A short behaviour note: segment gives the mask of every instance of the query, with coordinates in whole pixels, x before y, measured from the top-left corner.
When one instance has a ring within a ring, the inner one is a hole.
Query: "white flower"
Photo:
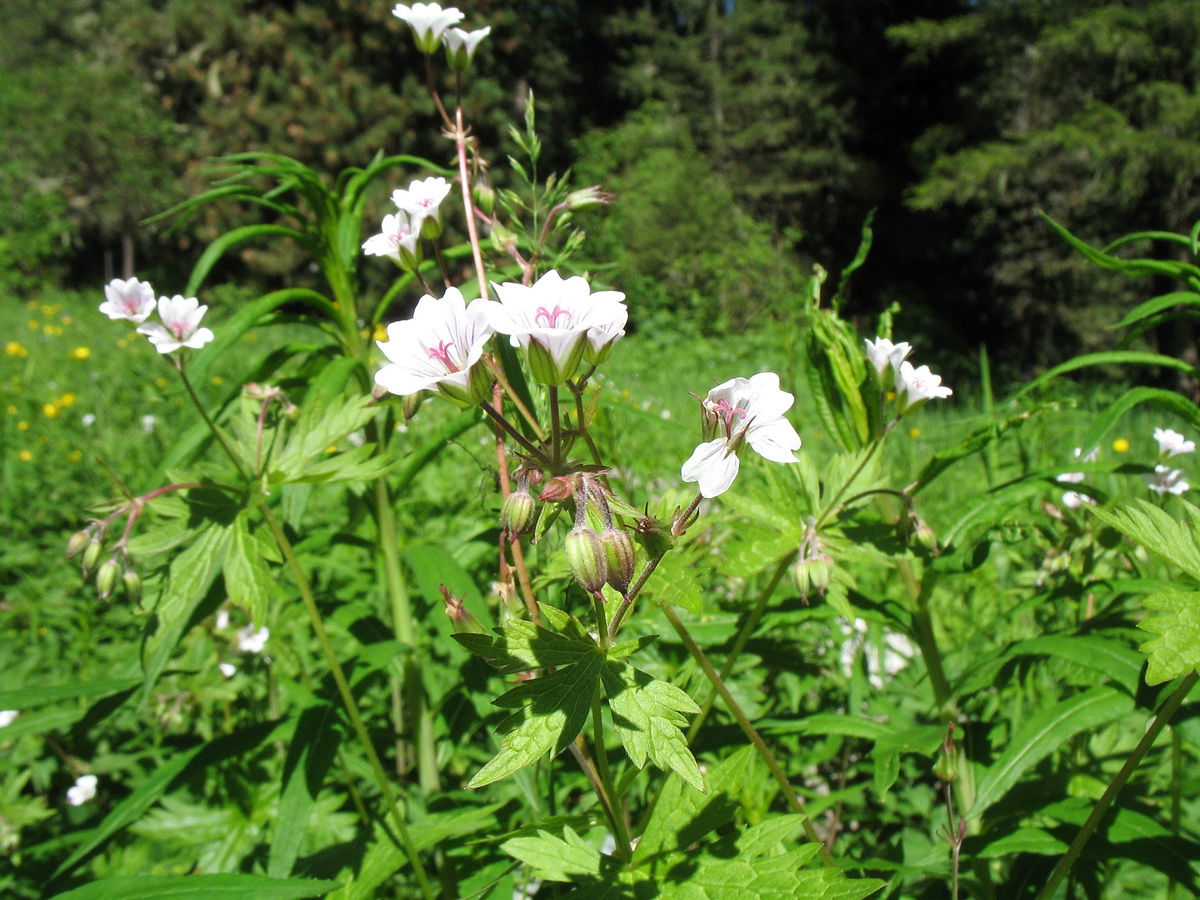
[[[530,287],[517,283],[493,284],[501,302],[487,301],[484,311],[495,332],[510,336],[511,344],[525,348],[533,377],[544,384],[557,385],[571,377],[585,358],[592,364],[602,362],[611,352],[611,345],[623,335],[628,316],[623,293],[612,291],[591,292],[587,281],[578,275],[565,279],[552,269]]]
[[[224,608],[220,608],[215,615],[214,626],[216,630],[224,630],[229,626],[230,616],[229,611]]]
[[[425,54],[431,54],[435,51],[440,40],[446,29],[459,23],[463,18],[463,13],[456,8],[451,7],[444,10],[436,3],[415,3],[410,7],[404,4],[397,4],[393,10],[393,15],[407,22],[413,30],[418,49]]]
[[[395,215],[386,215],[383,220],[381,233],[373,236],[363,243],[362,248],[367,255],[390,257],[407,270],[415,270],[421,259],[419,243],[422,225],[421,217],[412,218],[408,213],[401,212]]]
[[[452,70],[458,72],[465,71],[470,65],[479,43],[490,34],[490,26],[469,32],[459,28],[453,28],[446,31],[442,38],[445,45],[448,61]]]
[[[140,324],[154,311],[155,305],[154,291],[149,283],[131,277],[126,282],[116,278],[105,287],[106,301],[99,306],[99,310],[113,320],[121,319]]]
[[[882,378],[889,365],[893,371],[897,371],[901,363],[912,351],[911,345],[906,342],[894,344],[889,339],[878,337],[874,341],[864,340],[868,359]]]
[[[80,806],[95,797],[98,780],[97,776],[88,774],[78,777],[74,785],[66,793],[68,803],[73,806]]]
[[[1154,437],[1159,446],[1159,458],[1167,458],[1183,454],[1195,452],[1195,443],[1184,439],[1182,434],[1170,429],[1155,428]]]
[[[252,623],[239,630],[236,634],[236,641],[238,650],[244,653],[257,654],[262,652],[269,637],[269,629],[265,626],[256,631]]]
[[[848,637],[841,645],[840,659],[842,670],[847,677],[852,676],[859,648],[863,649],[867,665],[868,682],[877,688],[882,688],[884,684],[883,675],[894,676],[907,667],[912,658],[916,655],[916,649],[907,637],[884,630],[882,646],[870,637],[868,622],[858,617],[851,626],[841,625],[842,633]]]
[[[794,396],[781,390],[778,374],[764,371],[748,379],[735,378],[712,389],[702,402],[705,437],[713,438],[699,445],[682,467],[681,476],[685,482],[698,482],[701,495],[707,498],[717,497],[730,487],[740,468],[738,452],[744,442],[769,461],[785,463],[798,461],[794,453],[801,445],[801,439],[784,414],[792,405]]]
[[[451,190],[451,184],[441,177],[430,177],[425,179],[412,182],[407,190],[398,189],[393,192],[391,199],[398,209],[407,216],[414,227],[418,227],[416,223],[423,222],[419,230],[423,229],[426,237],[435,238],[440,232],[440,206]]]
[[[8,727],[19,715],[19,711],[15,710],[5,710],[0,712],[0,728]]]
[[[375,381],[392,393],[403,396],[436,389],[449,398],[469,405],[481,401],[491,382],[485,366],[479,365],[486,344],[493,332],[486,313],[486,302],[476,300],[468,306],[458,288],[450,287],[440,301],[426,294],[418,303],[411,319],[390,324],[387,329],[388,340],[376,342],[390,362],[376,373]]]
[[[226,679],[231,678],[237,673],[237,668],[233,663],[222,662],[217,665],[220,672]]]
[[[902,361],[896,374],[895,387],[902,411],[907,411],[930,399],[949,397],[953,391],[949,388],[941,385],[941,377],[931,372],[927,366],[913,367],[908,361]]]
[[[162,324],[152,322],[141,325],[136,331],[146,335],[160,353],[167,354],[182,348],[198,349],[214,339],[213,331],[198,326],[207,310],[207,305],[199,305],[197,298],[185,298],[177,294],[170,298],[164,297],[159,298],[157,308]]]
[[[150,414],[142,415],[141,422],[141,426],[143,431],[148,434],[154,431],[156,424],[156,419],[154,415]]]
[[[1183,472],[1178,469],[1172,469],[1168,466],[1159,464],[1155,466],[1155,474],[1143,476],[1150,491],[1162,495],[1169,494],[1180,495],[1189,490],[1190,486],[1186,480],[1182,480]]]
[[[86,413],[81,418],[81,422],[84,427],[90,427],[96,422],[96,416],[92,413]]]
[[[1063,505],[1074,510],[1084,504],[1096,505],[1096,501],[1091,497],[1085,494],[1074,491],[1068,491],[1063,494],[1062,499]]]

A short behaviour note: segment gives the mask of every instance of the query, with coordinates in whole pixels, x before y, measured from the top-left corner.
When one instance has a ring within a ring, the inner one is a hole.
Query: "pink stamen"
[[[549,310],[545,307],[539,307],[534,318],[535,324],[543,324],[549,328],[555,328],[560,327],[557,323],[560,316],[565,317],[565,325],[561,327],[569,327],[573,319],[573,314],[567,309],[562,308],[556,304],[553,310]]]
[[[450,348],[454,348],[454,342],[443,341],[435,348],[429,348],[428,354],[431,359],[435,359],[445,366],[448,372],[453,373],[459,372],[460,368],[456,362],[450,357]]]
[[[711,404],[711,411],[718,418],[723,421],[727,439],[732,439],[733,426],[735,418],[746,415],[746,411],[742,409],[734,407],[726,399],[722,399]]]

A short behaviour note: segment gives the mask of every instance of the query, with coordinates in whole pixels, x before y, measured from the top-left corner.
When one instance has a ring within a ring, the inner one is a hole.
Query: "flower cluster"
[[[467,69],[479,44],[490,32],[490,26],[470,32],[454,27],[464,18],[463,13],[456,8],[442,9],[438,3],[415,3],[410,6],[398,3],[392,13],[410,25],[418,48],[425,55],[433,54],[440,43],[444,44],[449,64],[453,71],[461,73]]]
[[[200,304],[196,298],[186,298],[179,295],[154,299],[154,291],[149,283],[132,278],[127,280],[114,279],[105,289],[106,300],[98,309],[112,320],[124,320],[138,325],[137,332],[146,336],[161,354],[169,354],[183,348],[199,349],[215,337],[210,329],[199,325],[208,307]],[[146,322],[156,310],[161,322]]]
[[[941,384],[941,377],[935,374],[926,366],[915,367],[906,360],[913,348],[906,341],[895,344],[889,339],[878,337],[873,341],[865,339],[867,357],[874,367],[881,381],[886,382],[888,378],[892,379],[900,413],[905,413],[932,399],[944,399],[953,393],[951,389]]]
[[[1073,509],[1077,508],[1084,504],[1095,505],[1096,501],[1091,496],[1075,490],[1068,490],[1062,496],[1062,502],[1064,506]],[[1068,472],[1056,476],[1056,482],[1068,484],[1080,484],[1084,479],[1086,474],[1079,472]],[[1081,448],[1074,448],[1074,457],[1084,463],[1094,463],[1097,459],[1100,448],[1094,448],[1085,455]]]
[[[422,256],[419,241],[421,237],[435,238],[441,234],[440,205],[449,193],[451,186],[443,177],[432,177],[412,182],[407,190],[399,189],[393,192],[391,200],[397,206],[397,213],[384,216],[380,232],[363,243],[362,248],[367,255],[389,257],[406,270],[413,271],[421,264]]]

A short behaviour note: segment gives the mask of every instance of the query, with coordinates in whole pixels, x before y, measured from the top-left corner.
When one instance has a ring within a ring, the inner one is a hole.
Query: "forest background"
[[[641,326],[692,329],[709,335],[790,313],[815,261],[836,272],[853,257],[867,216],[874,210],[874,247],[852,286],[848,312],[867,317],[898,301],[905,312],[905,333],[953,378],[985,347],[999,372],[1016,379],[1080,352],[1112,344],[1104,329],[1134,302],[1162,292],[1161,284],[1109,279],[1074,255],[1038,215],[1041,210],[1095,244],[1146,228],[1185,232],[1200,215],[1200,5],[1188,0],[1120,3],[1074,0],[615,0],[606,3],[474,0],[470,15],[494,28],[465,98],[469,118],[485,146],[506,146],[506,130],[535,92],[546,172],[574,167],[577,184],[600,183],[620,200],[588,223],[587,259],[605,262],[592,275],[629,294]],[[210,206],[188,219],[143,221],[211,185],[213,158],[252,149],[286,154],[329,174],[366,163],[377,153],[411,153],[448,163],[452,145],[439,139],[415,50],[383,0],[210,0],[6,0],[1,13],[0,290],[21,298],[51,286],[92,290],[118,274],[181,286],[203,247],[224,230],[262,216],[230,205]],[[298,256],[275,244],[228,258],[214,275],[252,291],[304,280]],[[1184,328],[1153,336],[1165,354],[1191,352]]]

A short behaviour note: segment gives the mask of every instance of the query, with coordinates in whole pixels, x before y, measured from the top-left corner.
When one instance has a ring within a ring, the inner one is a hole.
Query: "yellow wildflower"
[[[28,355],[28,351],[19,341],[8,341],[5,346],[5,354],[16,357],[24,357]]]
[[[11,403],[6,406],[6,413],[13,416],[17,411],[17,407]]]
[[[155,386],[161,389],[166,386],[167,382],[165,377],[160,376],[156,377],[154,382]]]
[[[387,327],[382,323],[378,323],[375,327],[373,335],[373,339],[378,341],[387,340]]]
[[[1112,444],[1112,449],[1118,453],[1126,453],[1130,448],[1130,442],[1124,438],[1116,438]]]
[[[917,427],[910,428],[910,436],[913,438],[919,438],[921,435],[921,429]]]
[[[82,361],[88,359],[90,356],[90,349],[84,345],[74,348],[71,354],[74,359]]]
[[[78,449],[75,449],[70,451],[67,457],[68,461],[72,463],[77,463],[81,461],[83,457],[82,451]]]
[[[19,459],[24,462],[28,462],[32,460],[32,453],[28,450],[23,449],[19,451],[18,456]]]
[[[44,416],[48,418],[56,418],[61,412],[61,405],[57,402],[49,402],[44,404],[43,403],[42,411]]]
[[[27,421],[22,420],[17,423],[17,429],[22,432],[27,431],[30,427]]]
[[[75,404],[77,396],[74,392],[66,392],[61,396],[57,402],[63,407],[69,407]]]

